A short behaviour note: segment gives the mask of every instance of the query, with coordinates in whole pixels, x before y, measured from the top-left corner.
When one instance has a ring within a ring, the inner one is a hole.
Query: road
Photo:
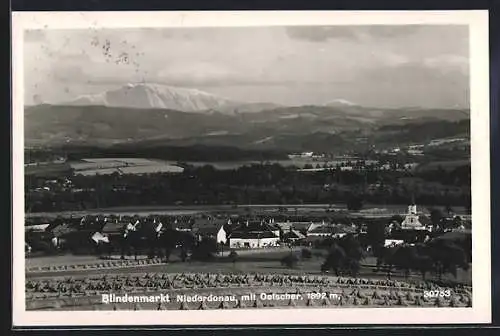
[[[287,209],[287,212],[292,214],[297,210],[298,212],[311,211],[318,211],[323,212],[328,209],[337,210],[347,210],[345,204],[284,204],[286,205],[274,204],[269,205],[261,204],[237,205],[236,206],[228,205],[202,205],[198,206],[194,205],[178,206],[151,206],[117,207],[79,211],[49,212],[29,213],[25,214],[27,218],[34,217],[79,216],[105,214],[138,215],[148,215],[152,214],[165,215],[191,215],[203,212],[232,211],[243,210],[249,208],[255,211],[276,211],[279,209]],[[406,213],[406,205],[384,205],[366,204],[363,210],[356,212],[350,212],[351,215],[368,216],[385,216],[400,215]],[[461,207],[454,207],[453,210],[460,215],[465,215],[465,208]],[[419,211],[428,212],[426,207],[419,207]]]

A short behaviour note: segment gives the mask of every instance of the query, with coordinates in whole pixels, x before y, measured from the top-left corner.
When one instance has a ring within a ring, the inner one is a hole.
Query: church
[[[427,229],[425,223],[422,223],[421,218],[422,217],[418,215],[417,210],[417,206],[414,204],[408,206],[408,211],[405,218],[401,224],[401,229],[406,230],[425,230]]]

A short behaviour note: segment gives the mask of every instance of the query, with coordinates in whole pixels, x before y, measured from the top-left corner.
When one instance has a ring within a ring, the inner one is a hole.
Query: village
[[[432,237],[449,232],[457,232],[470,233],[471,228],[470,215],[456,215],[449,213],[436,220],[418,209],[416,205],[409,205],[406,213],[392,218],[378,218],[377,213],[364,213],[357,216],[313,216],[309,218],[305,216],[266,216],[258,215],[251,217],[232,214],[201,214],[193,216],[158,216],[150,215],[145,217],[112,215],[86,216],[79,218],[56,218],[47,223],[39,223],[42,219],[32,219],[31,225],[26,225],[26,247],[28,252],[36,252],[45,246],[47,254],[53,248],[57,249],[78,244],[72,240],[76,232],[87,234],[88,243],[93,241],[97,244],[109,241],[110,237],[122,233],[132,226],[132,230],[138,229],[138,225],[146,225],[152,220],[155,231],[159,232],[167,228],[190,234],[195,241],[214,240],[220,251],[232,249],[256,249],[295,245],[296,246],[312,246],[328,238],[338,239],[350,235],[355,235],[366,242],[366,247],[371,245],[370,239],[363,239],[368,233],[375,220],[383,225],[384,246],[421,242]],[[82,237],[78,236],[81,245]]]
[[[148,309],[219,309],[252,307],[307,306],[355,305],[380,306],[388,305],[443,306],[457,307],[469,305],[471,248],[468,244],[471,230],[470,216],[450,213],[435,209],[430,213],[411,203],[404,214],[381,218],[377,211],[347,214],[343,212],[323,214],[303,213],[284,214],[282,210],[273,214],[256,211],[242,214],[214,212],[191,215],[89,215],[81,217],[29,218],[26,228],[26,250],[27,302],[29,309],[134,309],[145,309],[148,304],[119,303],[103,305],[97,301],[89,305],[84,299],[112,287],[119,292],[125,288],[134,288],[144,295],[150,295],[151,287],[171,291],[171,295],[231,295],[251,299],[220,303],[197,302],[164,303]],[[455,295],[445,299],[428,299],[419,294],[433,288],[453,288]],[[284,296],[292,294],[287,288],[294,283],[301,289],[293,300],[261,300],[259,294]],[[322,288],[332,288],[325,300],[321,298]],[[81,284],[82,274],[87,280]],[[393,290],[404,293],[396,295]],[[52,277],[49,282],[43,280]]]

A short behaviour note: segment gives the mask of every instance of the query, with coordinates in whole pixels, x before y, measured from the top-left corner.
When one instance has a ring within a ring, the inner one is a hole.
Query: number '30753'
[[[428,291],[424,291],[424,297],[427,298],[448,297],[452,296],[451,295],[451,291],[449,290],[430,290]]]

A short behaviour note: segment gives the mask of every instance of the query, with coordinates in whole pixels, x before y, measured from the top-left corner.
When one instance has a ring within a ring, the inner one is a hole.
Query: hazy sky
[[[97,93],[133,82],[145,82],[195,88],[235,100],[254,102],[261,101],[292,105],[321,104],[337,99],[344,99],[361,105],[384,106],[467,107],[469,98],[468,26],[350,26],[306,27],[130,29],[84,30],[50,30],[25,32],[25,94],[26,104],[45,102],[54,103],[71,100],[83,94]]]

